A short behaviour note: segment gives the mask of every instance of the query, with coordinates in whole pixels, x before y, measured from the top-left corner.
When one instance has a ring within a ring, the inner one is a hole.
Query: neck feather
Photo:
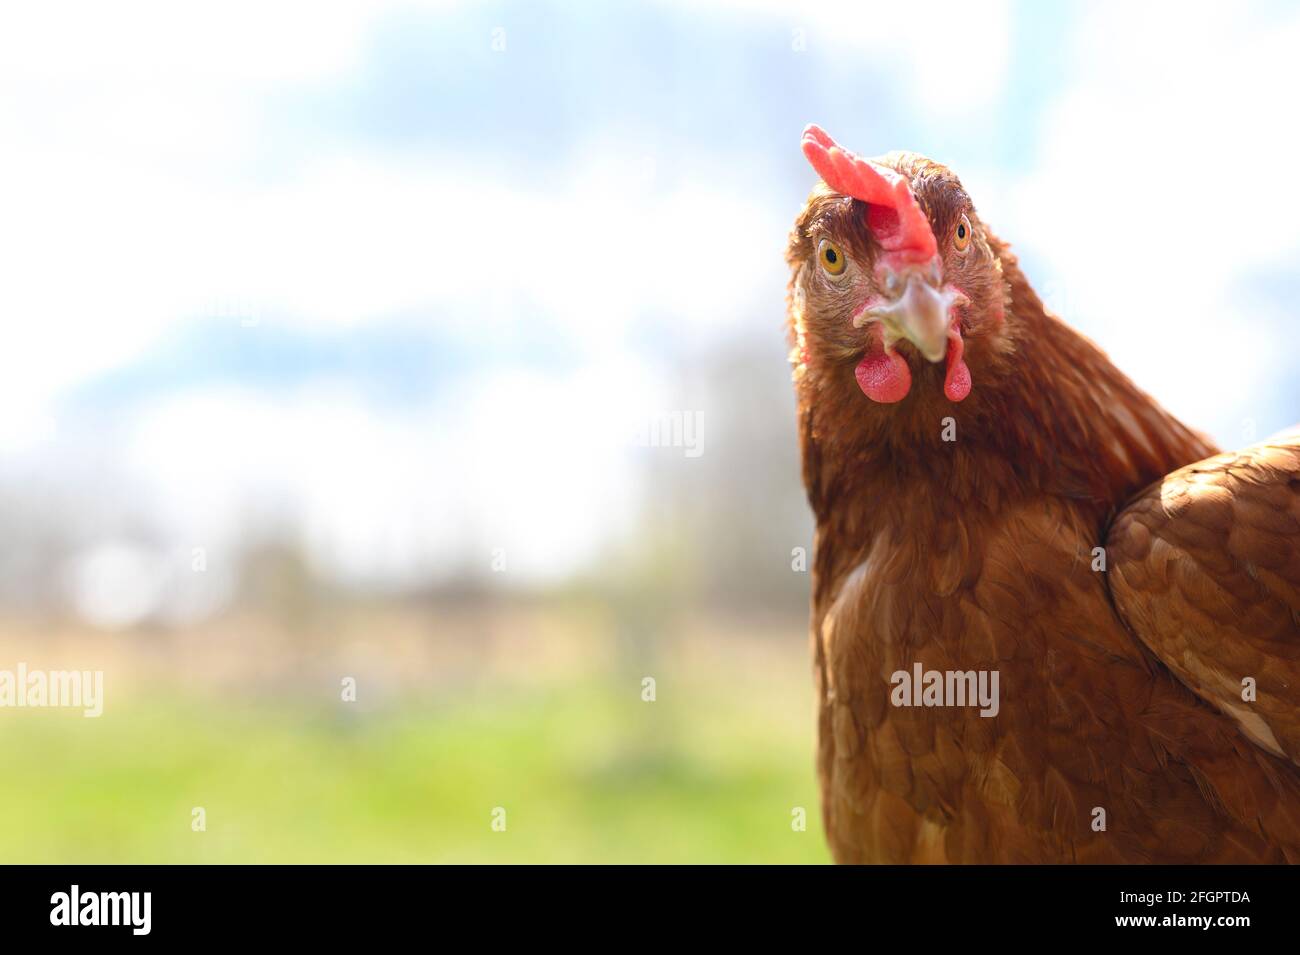
[[[936,380],[916,380],[910,396],[898,405],[865,408],[853,376],[810,368],[799,385],[799,413],[805,484],[818,522],[820,543],[865,550],[875,533],[890,523],[912,535],[944,534],[944,524],[960,523],[1036,496],[1049,495],[1070,501],[1081,518],[1101,524],[1113,510],[1143,487],[1182,465],[1214,453],[1214,445],[1170,415],[1119,371],[1098,347],[1045,310],[1009,253],[1002,262],[1010,293],[1006,329],[1011,338],[995,356],[987,346],[983,356],[989,381],[981,382],[976,355],[970,360],[976,381],[969,397],[958,405],[946,402]]]

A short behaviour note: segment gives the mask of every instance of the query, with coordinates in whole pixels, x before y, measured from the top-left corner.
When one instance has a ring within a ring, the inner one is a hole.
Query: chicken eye
[[[819,244],[817,256],[821,266],[829,275],[838,276],[844,272],[847,262],[843,252],[837,245],[830,241],[823,239]]]
[[[962,215],[954,232],[953,245],[957,252],[965,252],[971,242],[971,228],[969,220],[966,215]]]

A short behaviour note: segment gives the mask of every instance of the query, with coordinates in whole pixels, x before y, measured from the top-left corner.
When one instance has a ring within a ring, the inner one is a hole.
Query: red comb
[[[840,146],[820,127],[810,124],[803,133],[802,151],[824,182],[835,191],[867,203],[868,226],[889,257],[908,263],[927,262],[937,254],[937,244],[929,223],[919,206],[907,180],[892,168],[859,157]]]

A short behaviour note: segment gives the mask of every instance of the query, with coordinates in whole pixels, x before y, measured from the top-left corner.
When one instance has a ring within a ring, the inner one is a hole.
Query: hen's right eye
[[[844,272],[846,265],[846,259],[841,249],[831,241],[824,239],[819,244],[817,256],[820,264],[824,271],[833,276],[838,276]]]
[[[963,214],[956,227],[953,240],[954,248],[960,253],[964,253],[970,244],[971,236],[971,229],[968,217]]]

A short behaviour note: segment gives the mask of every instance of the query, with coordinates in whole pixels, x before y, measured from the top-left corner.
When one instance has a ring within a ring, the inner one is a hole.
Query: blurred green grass
[[[657,702],[641,701],[639,676],[586,678],[569,685],[482,687],[437,700],[403,697],[365,712],[357,704],[239,695],[186,696],[144,688],[108,702],[99,720],[64,711],[6,711],[0,730],[6,770],[0,777],[0,859],[6,862],[129,863],[369,863],[476,862],[811,863],[826,861],[812,762],[811,715],[804,672],[731,681],[712,670],[704,678],[660,681]],[[191,808],[206,809],[207,831],[191,832]],[[490,824],[494,807],[506,809],[507,831],[495,833]],[[807,831],[791,828],[793,808],[807,809]]]

